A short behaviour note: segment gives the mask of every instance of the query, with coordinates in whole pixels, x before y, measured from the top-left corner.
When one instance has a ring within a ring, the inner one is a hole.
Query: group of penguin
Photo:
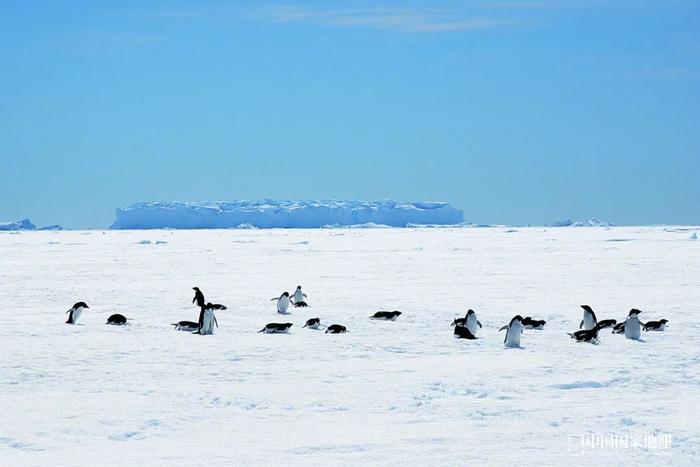
[[[664,319],[642,323],[639,319],[640,310],[632,308],[625,320],[618,322],[614,319],[598,320],[592,308],[588,305],[581,305],[583,316],[579,326],[580,330],[567,334],[577,341],[599,344],[598,334],[600,330],[612,327],[614,334],[624,334],[627,339],[640,340],[641,331],[664,331],[669,320]],[[205,301],[204,295],[198,287],[193,287],[195,294],[192,302],[200,308],[199,318],[197,322],[189,321],[180,321],[172,324],[176,329],[202,335],[212,335],[218,324],[214,311],[227,310],[226,306]],[[520,339],[523,329],[543,329],[547,321],[517,315],[498,331],[506,331],[504,341],[505,347],[520,347]],[[464,318],[455,318],[452,323],[455,338],[476,339],[478,328],[483,328],[473,309],[469,309]],[[298,286],[292,295],[285,291],[278,297],[271,299],[276,302],[277,314],[288,315],[290,307],[304,308],[309,306],[306,300],[307,296],[302,290],[301,286]],[[333,334],[346,333],[347,329],[344,325],[336,324],[324,326],[318,317],[307,320],[303,327],[318,330],[325,327],[325,332]],[[270,322],[257,332],[270,334],[279,333],[287,333],[294,323],[284,323]],[[67,312],[69,316],[66,324],[75,324],[82,314],[89,306],[83,301],[75,303]],[[369,319],[388,320],[395,321],[402,313],[398,311],[378,311]],[[112,314],[105,324],[116,325],[125,325],[129,319],[120,314]]]

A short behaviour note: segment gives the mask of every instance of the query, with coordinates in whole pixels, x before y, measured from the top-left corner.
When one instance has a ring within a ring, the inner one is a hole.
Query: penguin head
[[[588,305],[581,305],[581,308],[590,313],[594,312],[593,311],[592,308]]]
[[[636,316],[643,311],[636,309],[631,309],[628,315],[629,317]]]
[[[285,291],[286,292],[283,292],[282,296],[289,297],[289,293]]]
[[[201,290],[197,287],[193,287],[193,290],[197,291]]]
[[[468,317],[469,316],[474,314],[475,313],[474,310],[470,309],[467,312],[466,316]]]
[[[660,323],[665,324],[669,321],[666,319],[662,319],[661,318]]]
[[[522,322],[523,319],[521,315],[516,315],[511,321],[511,323],[516,321],[518,322]]]
[[[301,289],[301,285],[298,285],[297,288],[297,290],[300,290]]]
[[[73,305],[73,309],[81,308],[81,307],[86,309],[90,307],[85,303],[86,302],[81,301],[79,302],[78,302]]]

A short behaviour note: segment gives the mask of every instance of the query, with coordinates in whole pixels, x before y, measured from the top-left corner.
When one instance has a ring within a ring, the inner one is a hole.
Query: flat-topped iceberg
[[[267,199],[258,201],[204,202],[139,202],[124,208],[116,208],[116,219],[110,229],[215,229],[248,227],[265,228],[318,228],[329,225],[342,226],[373,224],[395,227],[405,227],[409,224],[426,224],[449,225],[458,224],[463,221],[463,213],[446,202],[400,202],[389,200],[372,202],[327,200],[293,201]]]

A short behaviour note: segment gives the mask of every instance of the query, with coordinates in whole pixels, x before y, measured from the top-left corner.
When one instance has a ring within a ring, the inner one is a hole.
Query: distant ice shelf
[[[373,202],[328,200],[294,201],[265,199],[257,201],[205,202],[139,202],[126,207],[116,209],[116,219],[110,229],[159,229],[163,228],[182,229],[268,228],[319,228],[327,226],[379,226],[404,227],[417,224],[454,225],[463,222],[463,212],[450,206],[448,202],[402,202],[387,200]]]

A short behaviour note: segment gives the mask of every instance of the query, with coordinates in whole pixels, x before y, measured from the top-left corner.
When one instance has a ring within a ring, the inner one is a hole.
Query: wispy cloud
[[[435,32],[481,30],[507,24],[505,20],[483,17],[471,17],[459,12],[446,10],[432,9],[376,8],[350,9],[315,9],[299,6],[275,6],[258,10],[254,16],[269,22],[282,23],[307,23],[330,26],[347,27],[362,27],[381,30],[412,32]]]

